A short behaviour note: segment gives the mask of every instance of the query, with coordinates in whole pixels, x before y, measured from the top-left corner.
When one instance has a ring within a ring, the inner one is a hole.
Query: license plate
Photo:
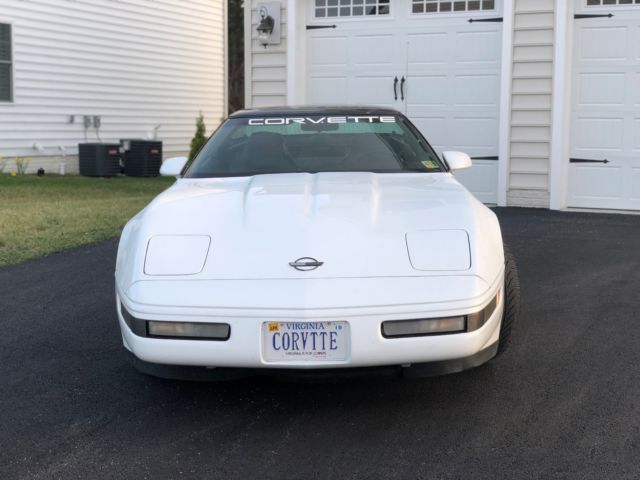
[[[347,322],[265,322],[262,327],[262,335],[263,353],[265,360],[270,362],[323,361],[342,361],[347,359],[349,350],[349,326]]]

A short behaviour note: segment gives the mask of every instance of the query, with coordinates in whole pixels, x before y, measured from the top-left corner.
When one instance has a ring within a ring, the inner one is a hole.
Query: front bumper
[[[130,362],[137,370],[148,375],[173,380],[200,381],[217,381],[234,380],[249,377],[276,375],[280,377],[284,376],[300,380],[308,379],[317,380],[324,377],[328,377],[332,380],[343,377],[350,379],[354,377],[365,377],[371,375],[379,375],[400,376],[406,378],[421,378],[456,373],[480,366],[492,359],[497,354],[498,342],[469,357],[457,359],[424,363],[416,363],[409,365],[396,365],[375,367],[349,368],[299,369],[249,368],[218,367],[214,368],[161,364],[143,361],[127,350],[127,354]]]
[[[384,338],[380,328],[384,321],[469,315],[485,307],[503,287],[503,280],[501,275],[494,283],[472,298],[418,305],[398,304],[394,305],[341,308],[337,311],[293,309],[256,309],[252,312],[247,309],[178,308],[174,306],[140,303],[118,290],[117,309],[124,345],[142,364],[253,369],[292,369],[296,370],[355,369],[373,367],[446,363],[443,373],[467,369],[485,362],[495,355],[502,317],[504,295],[500,295],[494,312],[481,328],[472,332],[407,338]],[[349,322],[351,343],[348,359],[337,362],[310,362],[306,361],[268,362],[263,357],[261,336],[263,322],[280,321],[285,320],[340,320]],[[120,307],[121,303],[131,315],[144,320],[225,323],[231,326],[231,334],[227,341],[215,341],[149,338],[136,335],[125,322]]]

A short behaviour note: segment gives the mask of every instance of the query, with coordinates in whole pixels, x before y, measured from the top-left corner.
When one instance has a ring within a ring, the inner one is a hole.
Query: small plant
[[[16,171],[18,175],[23,175],[25,174],[32,159],[33,158],[29,157],[16,156],[15,159],[16,167]]]
[[[206,135],[206,129],[202,112],[201,111],[196,120],[196,131],[191,143],[189,156],[189,160],[193,159],[200,150],[207,140]]]
[[[0,158],[0,174],[3,173],[4,170],[6,166],[7,162],[1,155]]]

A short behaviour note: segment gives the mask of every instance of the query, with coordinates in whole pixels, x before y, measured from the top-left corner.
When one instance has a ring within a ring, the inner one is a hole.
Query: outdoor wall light
[[[271,37],[273,32],[275,22],[272,16],[269,15],[267,8],[264,6],[260,8],[260,23],[257,28],[258,34],[258,42],[266,48],[271,41]]]
[[[270,44],[280,44],[280,8],[281,6],[279,2],[270,2],[268,3],[263,3],[258,5],[259,19],[259,23],[256,29],[258,34],[257,37],[258,42],[265,48]]]

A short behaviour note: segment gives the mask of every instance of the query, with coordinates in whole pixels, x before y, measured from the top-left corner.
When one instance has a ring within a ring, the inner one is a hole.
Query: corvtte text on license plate
[[[262,329],[263,354],[266,361],[341,361],[347,359],[349,350],[349,326],[347,322],[264,322]]]

